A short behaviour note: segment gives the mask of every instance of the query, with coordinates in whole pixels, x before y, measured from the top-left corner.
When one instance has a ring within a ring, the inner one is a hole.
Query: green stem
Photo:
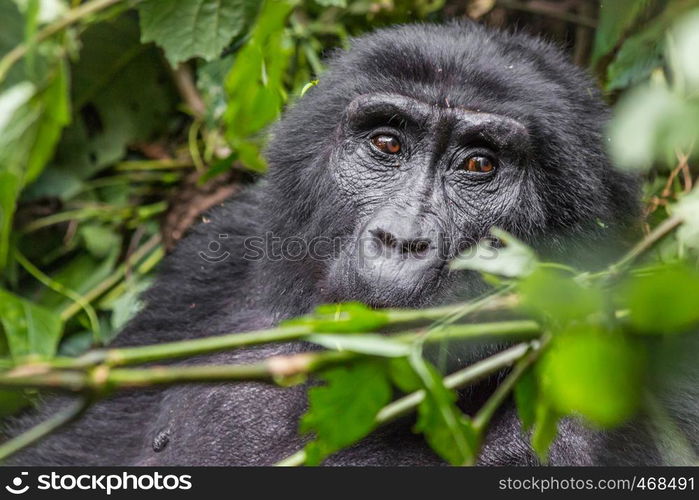
[[[494,414],[511,392],[517,382],[528,368],[532,365],[539,355],[543,342],[533,341],[529,345],[529,350],[516,364],[508,376],[499,385],[473,419],[473,426],[479,432],[483,432]]]
[[[116,164],[115,169],[117,171],[131,172],[132,171],[149,171],[164,170],[186,168],[190,168],[195,166],[191,159],[184,160],[170,159],[161,159],[159,160],[148,160],[126,161]]]
[[[65,286],[63,284],[52,279],[31,263],[19,250],[15,249],[14,256],[18,263],[32,276],[47,287],[62,295],[72,300],[74,304],[84,310],[90,322],[91,327],[94,333],[96,338],[101,339],[101,330],[98,318],[96,312],[89,302],[85,301],[81,295]]]
[[[79,367],[104,362],[111,366],[130,365],[205,354],[266,343],[300,340],[316,332],[308,325],[280,326],[272,329],[222,335],[160,344],[93,351],[76,359],[55,359],[59,363],[63,363],[63,367]],[[513,336],[520,338],[530,338],[540,334],[540,327],[536,322],[529,320],[513,320],[509,321],[473,324],[462,324],[446,326],[425,338],[425,342],[434,342],[446,339],[470,339],[478,337]],[[422,330],[394,337],[399,341],[410,342],[424,337]]]
[[[93,288],[82,297],[83,302],[91,303],[105,293],[119,282],[126,274],[131,267],[138,264],[142,260],[154,249],[161,243],[161,239],[160,235],[154,235],[145,243],[140,247],[108,277]],[[80,307],[77,303],[73,303],[61,312],[61,320],[66,321],[72,317],[80,311]],[[158,254],[162,257],[162,253]]]
[[[88,407],[90,403],[89,399],[85,398],[80,400],[47,420],[36,426],[0,445],[0,460],[3,460],[20,450],[32,444],[51,433],[77,419]]]
[[[0,387],[24,387],[62,389],[70,391],[78,391],[90,388],[97,390],[107,387],[111,389],[188,382],[204,382],[250,380],[271,380],[313,372],[339,361],[347,361],[359,354],[349,351],[326,351],[276,357],[253,364],[231,365],[158,366],[140,369],[111,369],[112,367],[199,355],[264,343],[297,340],[301,340],[311,333],[307,326],[289,326],[275,329],[232,334],[150,346],[91,351],[78,358],[56,358],[50,361],[20,365],[0,375]],[[515,336],[521,339],[528,339],[539,335],[540,330],[536,323],[529,321],[508,321],[475,325],[452,325],[441,330],[438,336],[425,338],[422,332],[399,335],[395,339],[405,342],[434,342],[446,339],[471,339],[488,335],[497,336]],[[481,370],[490,368],[489,360],[485,360],[465,372],[469,377]],[[499,366],[501,358],[495,358],[495,369]]]

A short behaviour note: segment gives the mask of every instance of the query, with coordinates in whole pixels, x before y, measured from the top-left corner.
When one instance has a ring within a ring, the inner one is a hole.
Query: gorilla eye
[[[384,153],[394,155],[401,151],[401,144],[397,137],[387,134],[380,134],[371,138],[371,142],[375,148]]]
[[[483,156],[471,156],[464,162],[463,167],[470,172],[486,173],[492,171],[495,167],[494,162],[490,158]]]

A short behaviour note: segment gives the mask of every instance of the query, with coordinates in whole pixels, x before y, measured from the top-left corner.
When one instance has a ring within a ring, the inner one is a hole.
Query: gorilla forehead
[[[447,105],[491,112],[519,114],[519,118],[540,114],[542,106],[548,108],[579,101],[598,109],[595,86],[584,73],[574,67],[558,49],[538,39],[491,30],[469,23],[455,23],[444,26],[434,25],[408,25],[383,30],[355,40],[350,51],[335,55],[330,64],[330,70],[324,77],[328,85],[343,89],[343,96],[347,99],[362,93],[376,92],[377,88],[389,92],[401,93],[430,104]],[[589,92],[580,92],[584,86]]]
[[[590,144],[600,143],[600,129],[607,116],[607,111],[593,82],[583,71],[571,64],[559,49],[536,38],[487,29],[474,23],[453,23],[446,25],[417,24],[387,28],[353,40],[351,50],[335,52],[329,59],[328,70],[300,102],[286,113],[284,118],[273,131],[268,155],[273,165],[278,158],[285,165],[290,159],[311,161],[322,153],[322,138],[332,138],[337,125],[350,102],[362,94],[383,93],[399,94],[430,105],[459,108],[508,116],[521,122],[534,134],[544,138],[553,150],[558,143],[565,143],[567,148],[590,150]],[[294,151],[293,140],[307,140],[304,151]],[[289,157],[291,152],[302,156]]]

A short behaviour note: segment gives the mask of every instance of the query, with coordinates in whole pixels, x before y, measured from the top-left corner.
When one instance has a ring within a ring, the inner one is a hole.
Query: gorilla
[[[494,31],[476,24],[456,23],[445,25],[407,25],[383,29],[354,40],[351,49],[332,54],[318,85],[306,92],[271,131],[266,154],[270,170],[265,178],[212,211],[164,261],[156,283],[143,295],[144,307],[119,335],[114,344],[134,346],[270,327],[285,319],[307,313],[321,303],[360,301],[372,307],[426,307],[474,297],[487,289],[476,273],[451,271],[448,264],[463,249],[488,236],[491,227],[501,227],[549,258],[587,265],[620,246],[639,218],[638,184],[633,177],[614,169],[605,153],[604,127],[609,115],[592,80],[553,45],[523,34]],[[13,463],[52,465],[270,465],[303,448],[297,422],[306,408],[306,385],[285,388],[252,382],[178,386],[119,394],[92,407],[83,418],[14,457]],[[594,432],[571,420],[563,422],[551,453],[551,463],[568,465],[658,463],[658,455],[639,424],[630,432]],[[327,465],[438,465],[444,462],[412,431],[410,417],[383,427],[355,445],[326,459]],[[495,416],[480,458],[480,464],[538,464],[511,406],[506,406]],[[205,356],[183,362],[238,363],[314,349],[304,342],[288,342]],[[477,409],[497,383],[497,377],[460,394],[465,411]],[[23,416],[6,425],[9,433],[17,432],[66,402],[49,398],[39,415]],[[305,252],[291,251],[305,243]]]

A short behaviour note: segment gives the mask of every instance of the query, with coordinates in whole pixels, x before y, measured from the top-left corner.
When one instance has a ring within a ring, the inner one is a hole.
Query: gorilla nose
[[[382,250],[393,253],[404,258],[413,257],[425,257],[428,253],[432,245],[432,241],[429,237],[407,236],[402,236],[382,228],[378,227],[369,231],[375,240],[378,247]]]

